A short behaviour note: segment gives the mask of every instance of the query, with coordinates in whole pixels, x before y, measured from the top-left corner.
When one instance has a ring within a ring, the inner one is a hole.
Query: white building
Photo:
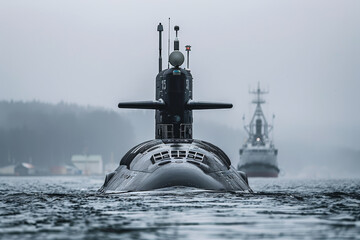
[[[73,155],[71,160],[74,165],[80,170],[81,170],[83,175],[96,175],[103,174],[103,163],[102,156],[100,155]]]
[[[16,165],[9,165],[7,166],[1,167],[0,170],[0,175],[15,175],[15,169]]]

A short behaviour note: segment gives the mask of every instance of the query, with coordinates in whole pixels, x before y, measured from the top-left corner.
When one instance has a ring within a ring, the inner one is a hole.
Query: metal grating
[[[174,150],[176,151],[171,151],[171,157],[176,158],[185,158],[186,156],[186,151],[180,150]]]
[[[161,161],[165,159],[170,159],[170,156],[168,151],[164,151],[159,153],[154,154],[151,158],[151,161],[154,163],[158,161]]]
[[[203,161],[204,157],[204,154],[193,151],[189,151],[188,154],[187,158],[194,159],[199,161]]]
[[[184,150],[174,150],[169,153],[169,151],[165,151],[157,153],[153,155],[152,156],[150,160],[154,164],[159,161],[165,160],[169,160],[171,158],[186,158],[191,159],[202,162],[204,159],[205,155],[201,153],[193,151],[188,151],[188,153]]]

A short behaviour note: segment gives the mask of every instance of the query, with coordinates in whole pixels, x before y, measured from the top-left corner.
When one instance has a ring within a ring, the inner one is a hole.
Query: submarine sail
[[[117,169],[106,176],[105,181],[100,190],[102,192],[144,191],[167,187],[180,186],[192,187],[209,190],[232,191],[252,191],[248,184],[246,174],[238,171],[232,166],[229,157],[218,147],[206,141],[193,139],[193,110],[231,108],[232,104],[224,103],[198,102],[193,100],[193,80],[190,68],[180,68],[186,58],[180,51],[178,35],[179,27],[175,25],[176,36],[174,43],[174,50],[169,56],[168,60],[172,67],[167,69],[162,69],[162,56],[161,35],[163,28],[160,22],[157,29],[159,33],[159,72],[156,77],[156,95],[154,101],[131,102],[119,103],[118,108],[155,109],[155,139],[141,143],[131,149],[123,156]],[[186,49],[188,57],[191,45],[186,45]]]

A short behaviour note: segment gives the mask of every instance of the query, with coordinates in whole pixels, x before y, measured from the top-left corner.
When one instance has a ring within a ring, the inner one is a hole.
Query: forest
[[[25,162],[44,167],[53,165],[70,164],[72,154],[97,154],[102,155],[104,163],[109,162],[113,157],[117,162],[127,150],[135,144],[135,140],[133,127],[129,121],[116,112],[102,108],[90,107],[91,106],[84,107],[73,104],[61,103],[55,104],[51,104],[34,101],[30,102],[14,101],[0,101],[0,166]]]

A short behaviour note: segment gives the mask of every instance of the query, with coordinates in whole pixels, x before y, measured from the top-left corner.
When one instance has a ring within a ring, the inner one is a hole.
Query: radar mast
[[[255,97],[252,101],[252,103],[256,105],[255,111],[249,124],[250,125],[245,125],[244,127],[249,136],[248,142],[249,142],[253,145],[265,145],[269,140],[269,133],[273,130],[273,126],[269,124],[268,123],[262,109],[261,105],[265,103],[267,103],[266,102],[263,97],[264,94],[268,94],[269,92],[270,91],[261,90],[260,85],[258,81],[258,86],[256,90],[252,90],[248,92],[253,95],[254,93]]]

